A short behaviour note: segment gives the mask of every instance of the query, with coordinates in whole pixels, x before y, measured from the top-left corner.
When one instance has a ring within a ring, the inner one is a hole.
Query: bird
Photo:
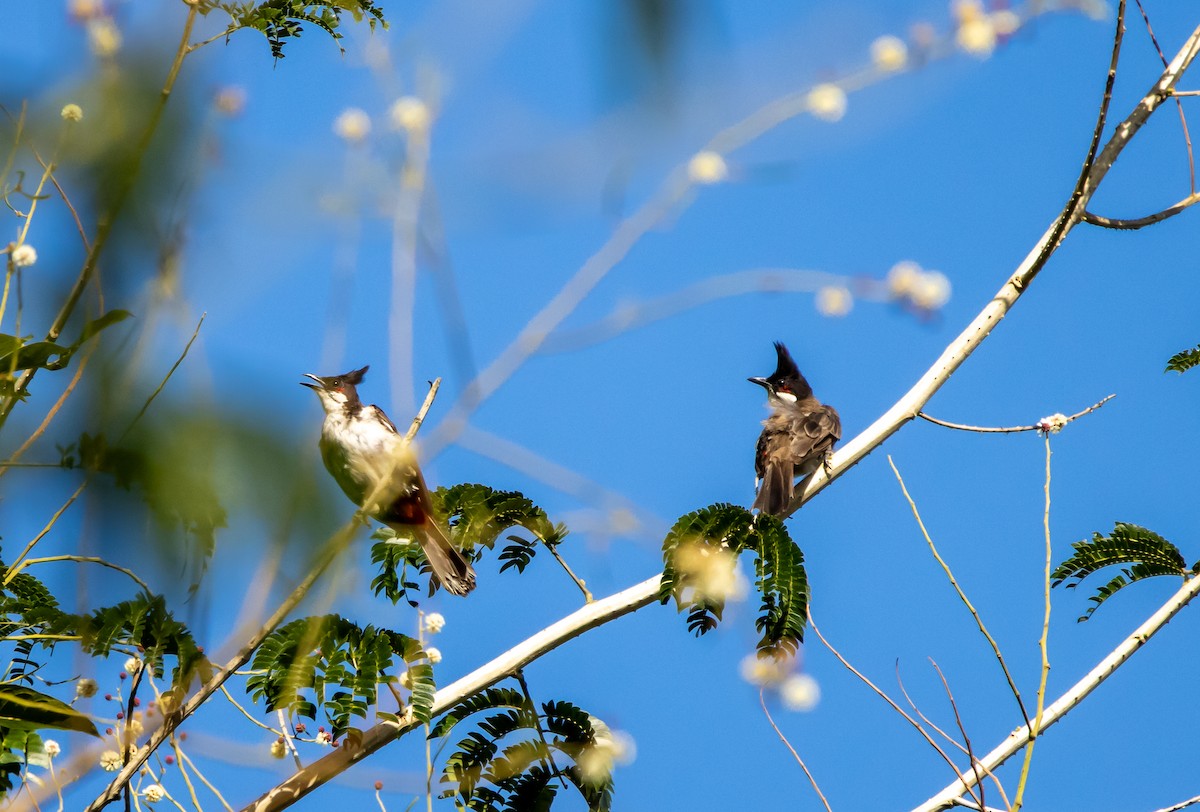
[[[795,478],[808,476],[821,465],[828,465],[828,459],[841,435],[841,419],[834,408],[819,402],[784,344],[777,341],[774,345],[777,355],[777,367],[770,377],[749,377],[749,381],[764,387],[771,412],[757,441],[755,463],[757,495],[751,509],[767,515],[783,516],[791,503]]]
[[[300,382],[317,394],[325,413],[319,444],[323,464],[348,498],[372,517],[397,531],[408,530],[415,537],[432,569],[434,578],[448,593],[465,597],[477,584],[474,569],[461,551],[453,546],[434,514],[430,494],[412,449],[381,408],[363,404],[357,390],[370,366],[342,374],[325,377],[304,373],[314,383]]]

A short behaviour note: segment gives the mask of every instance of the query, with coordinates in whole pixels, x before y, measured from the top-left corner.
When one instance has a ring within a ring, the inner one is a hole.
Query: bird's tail
[[[448,593],[458,596],[465,596],[476,587],[476,575],[473,568],[462,552],[452,545],[445,533],[432,517],[427,517],[422,524],[409,526],[413,531],[431,567],[436,578]]]
[[[768,515],[781,516],[786,512],[793,496],[793,466],[791,462],[769,462],[765,468],[764,476],[753,504],[752,509]]]

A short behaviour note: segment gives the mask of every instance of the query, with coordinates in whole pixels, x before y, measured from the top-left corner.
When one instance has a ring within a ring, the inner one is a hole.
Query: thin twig
[[[921,411],[916,416],[938,425],[952,429],[982,433],[1011,433],[1033,431],[1046,431],[1046,426],[1041,423],[1025,426],[1003,427],[982,427],[953,423],[935,418]],[[1096,410],[1115,397],[1115,394],[1111,394],[1089,407],[1062,420],[1063,424],[1071,422]]]
[[[926,741],[946,762],[956,774],[959,772],[953,761],[949,756],[928,733],[925,729],[884,692],[856,668],[836,649],[832,646],[819,630],[813,618],[810,605],[809,616],[809,624],[822,643],[844,667],[857,677],[913,726]],[[963,781],[963,791],[969,793],[975,798],[974,785]]]
[[[0,584],[7,586],[25,565],[24,560],[29,553],[40,540],[45,537],[64,513],[76,500],[87,485],[89,480],[85,478],[75,491],[62,506],[55,513],[43,528],[25,547],[9,567],[5,573],[3,580]]]
[[[422,424],[435,399],[443,379],[439,377],[430,383],[429,390],[421,407],[417,414],[414,418],[404,438],[404,444],[407,445],[411,444]]]
[[[547,754],[548,762],[553,774],[558,777],[563,789],[567,788],[566,780],[555,762],[552,749],[545,735],[541,716],[534,703],[523,673],[523,669],[518,669],[513,675],[520,685],[529,709],[535,720],[535,728],[539,738]]]
[[[986,627],[980,615],[958,583],[948,563],[942,558],[924,524],[914,500],[909,494],[906,485],[890,455],[888,455],[889,464],[898,480],[903,493],[917,522],[922,534],[935,558],[942,568],[955,592],[971,614],[979,630],[989,644],[1002,670],[1011,692],[1016,700],[1023,719],[1028,725],[1029,717],[1017,687],[997,643]]]
[[[1051,576],[1053,563],[1050,525],[1051,491],[1051,451],[1050,436],[1047,432],[1044,438],[1045,446],[1045,482],[1044,486],[1045,502],[1043,519],[1045,542],[1044,581],[1044,618],[1041,635],[1038,643],[1041,656],[1041,668],[1037,699],[1037,709],[1033,725],[1028,728],[1031,732],[1028,746],[1026,747],[1024,760],[1013,805],[1013,812],[1017,812],[1021,808],[1023,796],[1029,773],[1036,740],[1041,731],[1045,704],[1045,696],[1050,664],[1048,653],[1048,638],[1051,615]]]
[[[29,447],[40,438],[78,384],[93,355],[99,344],[89,343],[81,359],[76,365],[74,373],[71,379],[60,396],[47,412],[39,425],[23,443],[12,454],[9,459],[0,464],[0,476],[4,475],[10,467],[14,467],[16,463]]]
[[[181,759],[186,760],[187,764],[200,780],[216,797],[224,809],[228,812],[233,812],[232,808],[225,799],[217,787],[210,782],[197,767],[194,762],[180,747],[176,751]]]
[[[281,707],[277,712],[280,725],[281,737],[284,743],[285,748],[291,753],[294,762],[297,769],[303,769],[303,764],[297,748],[284,710]]]
[[[201,316],[191,336],[180,355],[173,364],[157,387],[146,400],[141,408],[125,429],[118,440],[118,444],[124,439],[143,416],[157,397],[161,393],[172,376],[186,358],[207,316],[206,311]]]
[[[779,738],[791,753],[805,774],[827,812],[832,812],[831,807],[812,774],[801,757],[775,722],[766,705],[764,694],[765,687],[760,687],[759,696],[762,709],[769,723]]]
[[[1153,214],[1139,218],[1127,219],[1121,219],[1109,218],[1093,214],[1085,211],[1082,220],[1087,223],[1103,227],[1120,230],[1134,230],[1158,223],[1180,213],[1200,201],[1200,194],[1195,192],[1172,206]]]
[[[1190,189],[1195,193],[1195,164],[1189,128],[1181,100],[1175,98],[1176,103],[1186,147],[1189,167],[1189,177]],[[1154,33],[1147,13],[1140,0],[1135,0],[1145,25],[1149,37],[1165,69],[1169,64]]]
[[[895,673],[897,684],[902,694],[915,714],[927,725],[942,736],[945,740],[966,755],[968,750],[962,743],[952,737],[924,714],[916,704],[907,691],[901,675],[900,661],[898,657],[895,662]]]
[[[980,807],[986,808],[986,802],[984,794],[984,786],[971,741],[960,715],[957,703],[949,686],[946,677],[934,659],[928,658],[940,678],[952,709],[956,724],[961,733],[968,760],[972,769],[975,773],[979,790],[979,801]]]
[[[80,563],[91,563],[100,565],[123,573],[135,582],[148,596],[154,595],[147,584],[130,569],[117,565],[99,557],[64,554],[60,555],[25,559],[22,568],[37,564],[64,561],[70,561]]]
[[[540,539],[545,547],[560,565],[582,593],[585,599],[585,603],[591,603],[594,599],[593,595],[587,587],[586,582],[578,577],[573,571],[562,556],[557,552],[557,545],[548,543],[544,539]]]

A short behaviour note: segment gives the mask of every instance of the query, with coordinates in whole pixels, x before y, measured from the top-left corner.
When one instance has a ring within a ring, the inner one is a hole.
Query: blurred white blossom
[[[60,754],[62,748],[56,740],[46,739],[43,744],[43,749],[47,756],[52,758]]]
[[[785,706],[794,711],[809,711],[816,707],[820,699],[820,689],[818,684],[812,676],[806,673],[799,673],[788,676],[779,687],[779,692]]]
[[[77,122],[83,119],[83,112],[81,108],[78,104],[68,103],[61,109],[61,116],[63,120],[70,122]]]
[[[873,64],[881,71],[892,72],[901,70],[906,66],[908,58],[907,47],[904,41],[894,35],[886,35],[878,38],[871,44],[870,51]]]
[[[694,155],[689,162],[687,168],[689,179],[693,182],[699,184],[713,184],[726,180],[728,175],[728,167],[723,157],[715,151],[705,150]]]
[[[405,96],[396,100],[392,105],[389,112],[391,122],[394,128],[411,132],[423,131],[429,128],[432,117],[431,112],[427,104],[419,98],[414,96]]]
[[[442,653],[435,647],[426,647],[425,653],[431,664],[436,664],[442,662]]]
[[[439,633],[445,627],[445,619],[443,615],[435,612],[425,615],[423,621],[423,629],[426,633],[433,634]]]
[[[359,108],[350,107],[344,110],[335,120],[333,127],[335,134],[346,141],[353,143],[360,142],[369,135],[371,128],[371,122],[367,113]]]
[[[31,245],[24,243],[18,246],[10,247],[10,258],[14,266],[19,267],[29,267],[36,263],[37,259],[37,252]]]
[[[839,317],[847,315],[853,307],[853,298],[851,292],[843,286],[825,286],[817,291],[815,302],[818,312],[822,315],[829,317]]]
[[[845,92],[837,85],[826,83],[817,86],[810,91],[807,97],[808,106],[813,115],[826,121],[835,122],[844,117],[847,107],[847,98]]]
[[[87,19],[87,31],[90,45],[94,54],[101,57],[111,57],[120,50],[122,43],[122,36],[114,21],[108,16],[98,16]]]
[[[145,789],[142,794],[145,800],[149,803],[156,803],[162,800],[165,796],[165,790],[159,784],[152,784]]]

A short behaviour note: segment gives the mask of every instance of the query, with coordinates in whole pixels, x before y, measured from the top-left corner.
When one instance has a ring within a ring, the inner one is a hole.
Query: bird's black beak
[[[773,391],[773,388],[767,378],[759,377],[749,377],[747,380],[763,387],[769,392]]]
[[[305,386],[311,389],[320,391],[324,389],[323,383],[319,377],[310,373],[305,373],[305,376],[317,382],[315,384],[304,382],[299,382],[301,386]]]

